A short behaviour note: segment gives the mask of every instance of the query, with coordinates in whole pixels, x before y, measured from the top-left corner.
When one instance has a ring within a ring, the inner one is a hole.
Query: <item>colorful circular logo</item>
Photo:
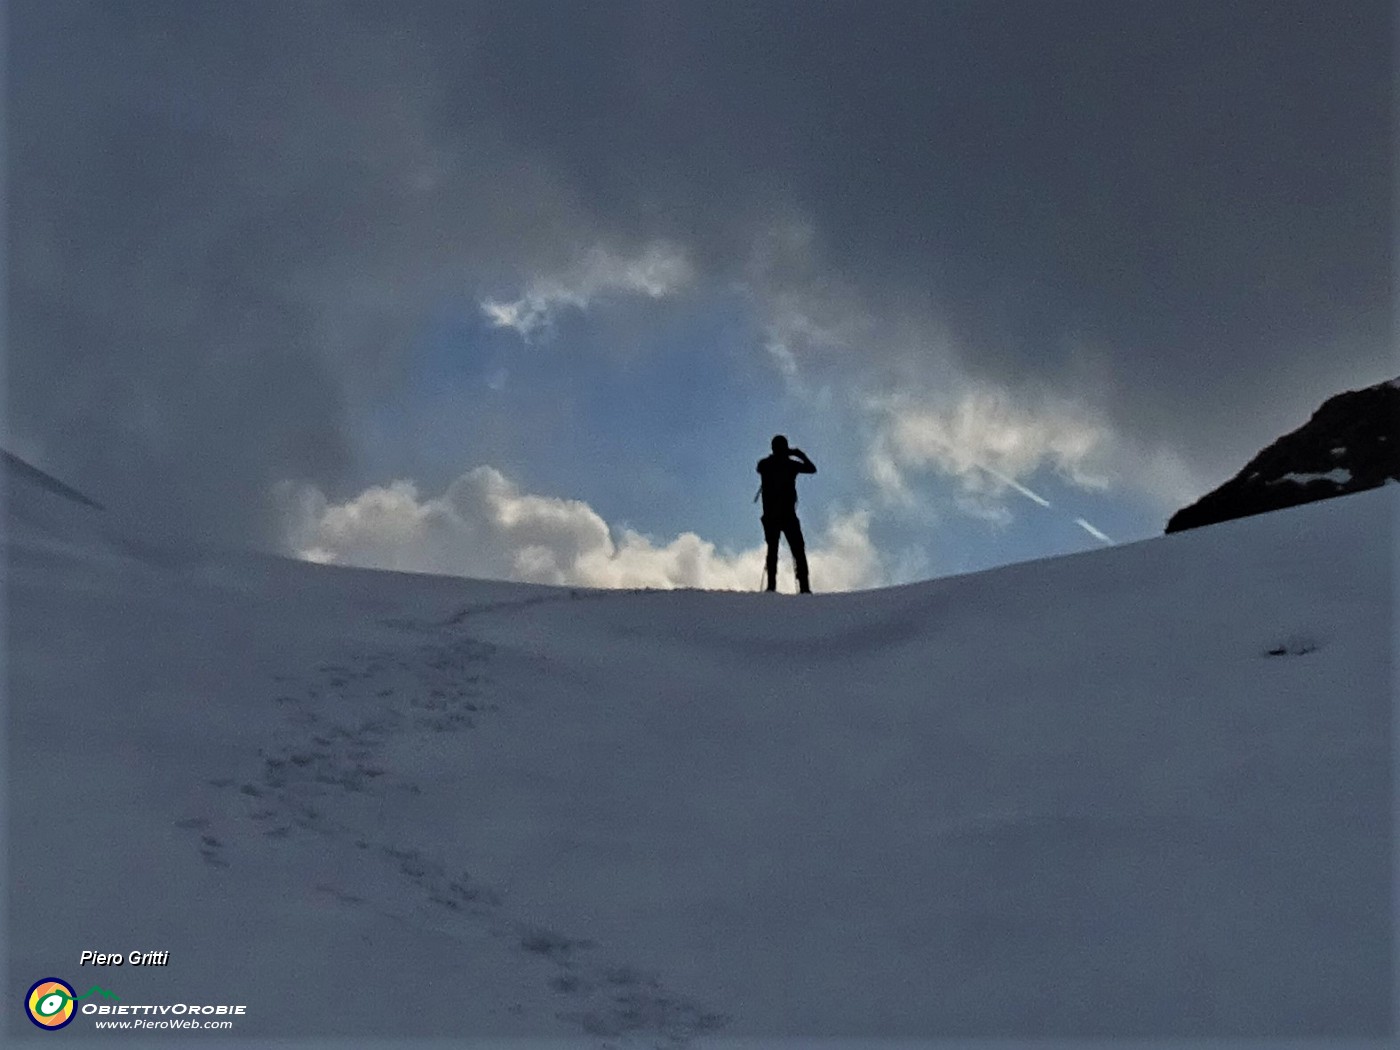
[[[27,1014],[32,1022],[41,1028],[51,1030],[62,1028],[72,1021],[75,1011],[75,992],[71,985],[59,978],[44,978],[32,985],[26,997]]]

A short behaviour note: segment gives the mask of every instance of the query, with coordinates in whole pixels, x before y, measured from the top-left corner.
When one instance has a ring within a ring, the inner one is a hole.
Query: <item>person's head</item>
[[[781,455],[788,451],[788,443],[787,438],[783,435],[779,434],[774,436],[771,443],[772,450],[774,454]]]

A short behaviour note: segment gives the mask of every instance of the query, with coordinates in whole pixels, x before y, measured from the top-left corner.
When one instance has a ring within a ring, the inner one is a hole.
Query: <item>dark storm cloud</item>
[[[1177,444],[1207,472],[1220,472],[1336,387],[1382,377],[1393,364],[1389,335],[1390,19],[1389,4],[1243,3],[600,3],[66,3],[26,0],[9,4],[10,433],[81,487],[125,487],[181,526],[255,536],[267,484],[288,475],[330,484],[352,477],[355,422],[376,391],[394,383],[422,307],[447,290],[506,284],[524,272],[556,268],[596,239],[627,246],[661,236],[687,246],[703,274],[739,274],[757,231],[786,214],[812,221],[821,258],[875,309],[934,316],[951,328],[964,370],[995,381],[1066,376],[1077,345],[1103,352],[1100,395],[1120,427]]]
[[[1308,2],[778,3],[759,5],[501,5],[487,24],[491,47],[454,82],[454,97],[485,88],[531,143],[572,173],[591,204],[629,222],[675,221],[689,234],[740,229],[773,200],[795,204],[815,220],[826,255],[884,305],[931,303],[953,330],[973,372],[1004,378],[1056,369],[1076,341],[1106,347],[1113,358],[1110,407],[1125,425],[1172,437],[1201,459],[1239,455],[1241,407],[1261,405],[1263,426],[1285,421],[1340,384],[1378,379],[1395,366],[1388,336],[1392,37],[1388,4],[1367,2],[1339,8]]]
[[[10,29],[10,301],[8,419],[9,438],[82,486],[173,530],[266,540],[268,485],[286,476],[324,483],[352,476],[356,419],[396,372],[432,297],[504,274],[576,225],[562,197],[461,106],[451,156],[439,150],[421,116],[432,90],[431,69],[415,53],[416,44],[337,4],[253,5],[22,3],[12,5]]]

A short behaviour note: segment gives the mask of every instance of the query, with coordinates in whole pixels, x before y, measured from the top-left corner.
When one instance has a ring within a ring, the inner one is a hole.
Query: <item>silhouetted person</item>
[[[757,462],[757,472],[761,475],[762,521],[767,544],[766,589],[775,592],[779,541],[785,535],[795,563],[796,576],[801,593],[811,593],[803,537],[796,513],[797,497],[795,483],[798,474],[814,474],[817,468],[800,449],[789,447],[785,436],[777,435],[772,440],[772,455]]]

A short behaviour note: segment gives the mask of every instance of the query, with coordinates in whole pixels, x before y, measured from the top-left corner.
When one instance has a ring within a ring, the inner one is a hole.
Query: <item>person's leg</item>
[[[801,593],[811,593],[809,581],[808,567],[805,552],[805,543],[798,518],[794,514],[785,529],[789,546],[795,562],[795,572]]]
[[[776,590],[776,577],[778,554],[781,530],[777,521],[764,515],[761,519],[767,546],[766,565],[766,590],[771,591]]]

